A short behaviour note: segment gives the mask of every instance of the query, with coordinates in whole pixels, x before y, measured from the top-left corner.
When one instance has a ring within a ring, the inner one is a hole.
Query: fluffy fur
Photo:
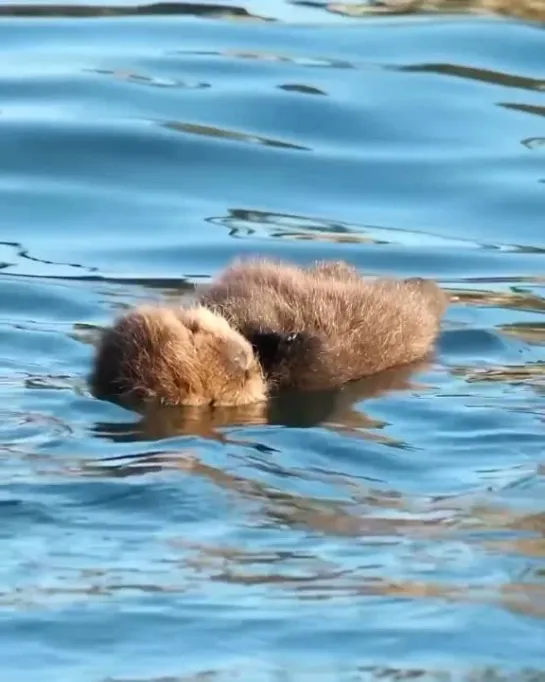
[[[441,318],[447,306],[447,296],[433,281],[417,278],[402,280],[388,279],[364,280],[352,266],[342,262],[319,262],[307,269],[293,264],[263,260],[237,262],[226,270],[200,297],[200,303],[222,316],[254,346],[269,382],[277,388],[293,388],[305,390],[329,389],[391,367],[421,359],[430,352],[439,332]]]
[[[321,390],[334,388],[356,379],[424,358],[433,347],[448,299],[435,283],[420,279],[397,280],[391,279],[364,280],[354,268],[343,262],[319,262],[308,268],[280,262],[253,260],[233,264],[207,289],[198,291],[199,306],[187,308],[143,306],[120,317],[103,336],[98,348],[91,380],[93,391],[99,397],[122,400],[131,404],[151,401],[172,405],[241,406],[265,401],[269,389]]]
[[[216,405],[233,406],[263,401],[266,397],[266,384],[261,368],[249,342],[230,326],[224,318],[202,307],[184,309],[144,306],[118,318],[113,327],[104,333],[98,348],[91,380],[94,395],[105,398],[114,398],[133,403],[153,401],[171,405]]]

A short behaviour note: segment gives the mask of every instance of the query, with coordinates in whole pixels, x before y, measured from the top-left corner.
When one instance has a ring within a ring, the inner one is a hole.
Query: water
[[[0,8],[1,386],[0,664],[8,682],[178,682],[190,680],[543,680],[545,675],[545,487],[544,430],[545,293],[544,38],[541,24],[483,16],[428,14],[357,17],[315,4],[255,1],[242,10],[193,6],[185,15],[168,6],[140,10],[33,6]],[[306,262],[323,257],[346,258],[366,273],[431,276],[461,298],[448,312],[435,361],[410,373],[402,369],[352,386],[337,395],[273,404],[268,415],[217,413],[198,420],[176,410],[146,418],[90,397],[86,381],[98,328],[128,304],[191,294],[191,287],[217,273],[235,254],[271,254]]]

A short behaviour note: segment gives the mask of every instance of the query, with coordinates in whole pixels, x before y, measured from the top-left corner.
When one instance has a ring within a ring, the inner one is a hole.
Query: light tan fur
[[[143,306],[120,317],[103,336],[97,352],[91,381],[94,393],[100,397],[123,399],[130,402],[154,401],[171,405],[214,405],[233,406],[258,402],[266,399],[266,383],[259,364],[249,343],[220,316],[203,307],[189,309],[147,306]]]

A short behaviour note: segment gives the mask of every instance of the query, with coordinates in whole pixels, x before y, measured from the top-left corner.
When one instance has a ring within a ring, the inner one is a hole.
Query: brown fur
[[[95,395],[106,398],[116,398],[131,402],[154,401],[164,404],[177,405],[239,405],[257,402],[266,399],[266,385],[261,369],[250,344],[221,317],[202,307],[183,309],[143,306],[119,318],[111,329],[105,332],[98,349],[91,381]]]
[[[249,260],[236,263],[224,272],[200,297],[200,302],[221,315],[255,346],[269,382],[277,388],[294,388],[307,390],[332,388],[394,366],[421,359],[429,353],[439,333],[440,321],[447,305],[447,297],[434,282],[417,278],[404,280],[384,279],[366,281],[350,265],[340,262],[320,262],[309,268],[302,268],[293,264],[263,260]]]
[[[446,307],[447,298],[433,282],[419,279],[366,281],[348,263],[332,261],[317,262],[309,269],[286,263],[258,260],[234,264],[200,296],[200,305],[190,308],[143,306],[120,317],[104,335],[98,348],[91,380],[94,393],[100,397],[121,399],[133,403],[154,401],[162,404],[236,406],[261,402],[267,398],[267,382],[275,388],[328,389],[391,367],[421,359],[430,351],[439,331],[440,319]]]

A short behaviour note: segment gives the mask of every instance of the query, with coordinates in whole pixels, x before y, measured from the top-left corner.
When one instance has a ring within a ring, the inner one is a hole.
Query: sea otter
[[[306,268],[293,264],[267,260],[237,261],[208,287],[197,290],[197,305],[192,307],[142,306],[120,317],[104,335],[98,347],[91,382],[96,396],[141,402],[150,400],[171,405],[239,406],[265,401],[271,392],[284,389],[311,390],[331,389],[386,369],[424,358],[431,350],[439,332],[441,319],[447,305],[447,296],[434,282],[418,278],[404,279],[381,278],[373,280],[364,279],[355,268],[341,261],[323,261]]]

